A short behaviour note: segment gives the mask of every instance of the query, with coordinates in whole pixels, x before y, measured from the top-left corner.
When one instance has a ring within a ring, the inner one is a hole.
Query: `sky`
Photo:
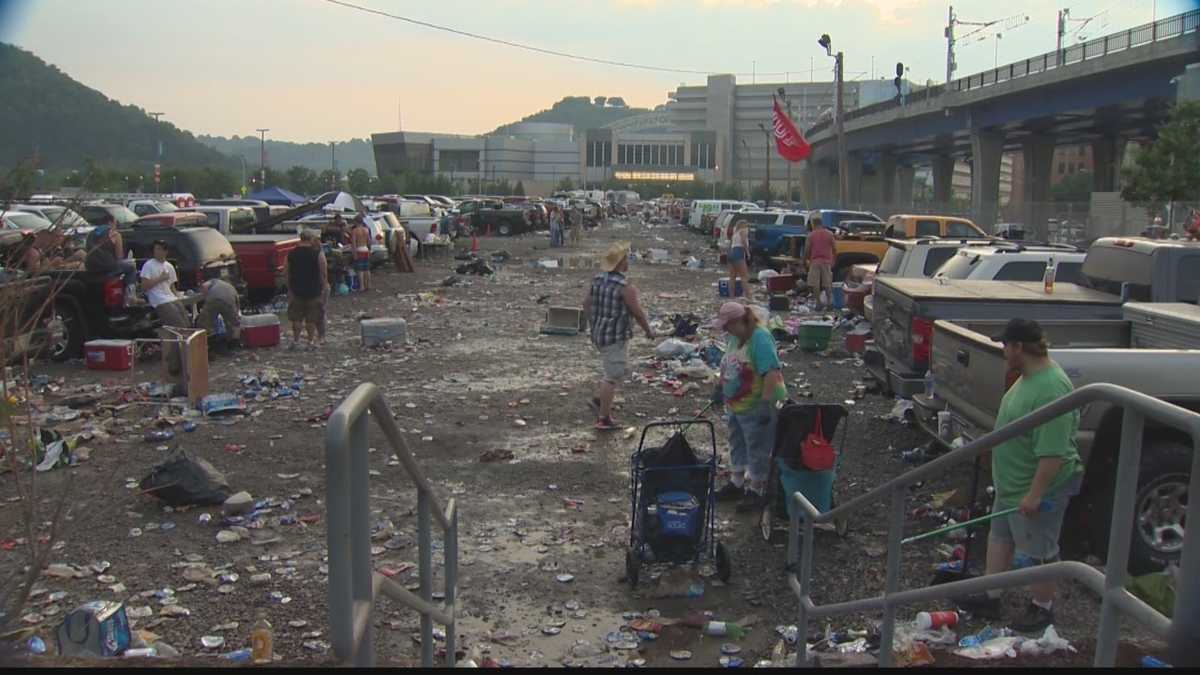
[[[121,102],[164,113],[164,119],[200,135],[255,135],[255,128],[269,128],[270,139],[321,142],[397,130],[479,134],[547,107],[567,95],[622,96],[629,105],[651,108],[667,101],[667,94],[680,84],[704,84],[706,73],[737,73],[738,83],[830,80],[833,62],[815,42],[822,32],[831,35],[834,49],[845,52],[846,79],[893,77],[897,60],[905,63],[914,82],[945,80],[947,2],[943,0],[403,0],[345,0],[356,5],[528,45],[592,57],[696,72],[664,72],[597,64],[536,53],[438,31],[319,0],[0,0],[0,40],[25,48],[85,84]],[[1198,0],[959,0],[953,5],[960,22],[982,22],[1012,18],[1010,27],[992,27],[957,45],[958,77],[1055,49],[1057,10],[1067,7],[1076,21],[1070,22],[1068,42],[1097,37],[1197,7]],[[959,36],[976,28],[960,25]]]

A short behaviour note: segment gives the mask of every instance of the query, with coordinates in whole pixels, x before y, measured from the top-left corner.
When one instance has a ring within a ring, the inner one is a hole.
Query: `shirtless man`
[[[370,244],[371,240],[370,229],[366,226],[364,217],[360,215],[355,219],[355,223],[350,232],[351,244],[353,248],[354,256],[353,266],[355,270],[361,279],[361,288],[363,292],[369,291],[371,278],[370,269]]]

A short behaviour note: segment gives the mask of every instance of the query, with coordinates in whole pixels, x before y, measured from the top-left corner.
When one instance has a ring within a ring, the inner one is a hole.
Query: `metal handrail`
[[[374,599],[381,593],[407,606],[421,614],[421,654],[423,667],[432,667],[434,658],[433,619],[445,626],[446,664],[454,667],[458,544],[456,500],[450,499],[443,509],[406,443],[381,392],[373,383],[362,383],[330,415],[326,436],[328,584],[332,648],[339,659],[358,667],[374,666]],[[414,594],[390,579],[371,570],[367,413],[377,422],[418,491],[419,595]],[[444,603],[438,604],[432,600],[432,561],[431,518],[435,518],[444,536]]]
[[[1093,39],[1087,42],[1064,47],[1061,51],[1053,51],[955,79],[944,85],[936,85],[905,95],[905,107],[913,107],[917,103],[930,103],[944,93],[969,91],[1023,77],[1034,75],[1110,54],[1179,37],[1196,31],[1200,26],[1200,9],[1187,12]],[[845,112],[843,118],[847,121],[901,107],[901,102],[891,99]],[[822,121],[811,126],[805,133],[811,135],[827,130],[833,121]]]
[[[822,514],[800,491],[792,496],[796,507],[789,522],[788,584],[798,596],[800,636],[807,635],[808,620],[863,611],[883,610],[879,660],[881,667],[891,666],[896,607],[913,603],[957,597],[965,594],[1066,578],[1078,580],[1102,597],[1102,610],[1093,662],[1097,667],[1111,667],[1115,662],[1120,613],[1129,614],[1169,641],[1170,653],[1175,665],[1200,665],[1200,659],[1190,645],[1200,633],[1200,544],[1185,532],[1173,620],[1165,617],[1125,590],[1143,431],[1146,418],[1189,433],[1194,446],[1188,494],[1200,495],[1200,414],[1113,384],[1089,384],[964,446],[893,479],[863,495]],[[943,474],[948,467],[976,459],[980,454],[1060,416],[1101,400],[1124,408],[1106,567],[1103,573],[1079,562],[1058,562],[908,591],[899,590],[900,548],[906,510],[905,499],[908,487],[920,480]],[[810,592],[814,550],[814,527],[876,504],[885,495],[890,499],[886,578],[884,595],[820,606],[813,604]],[[1200,523],[1200,500],[1193,498],[1188,503],[1187,520]],[[805,641],[798,641],[798,665],[808,666]],[[800,549],[801,513],[804,517],[804,541],[808,544]]]

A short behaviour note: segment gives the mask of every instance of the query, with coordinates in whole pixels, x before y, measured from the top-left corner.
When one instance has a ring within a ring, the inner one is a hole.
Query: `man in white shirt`
[[[178,281],[178,276],[172,264],[167,261],[168,247],[164,240],[156,240],[153,244],[153,259],[147,261],[143,266],[140,273],[142,288],[150,305],[154,308],[163,327],[191,328],[191,322],[187,314],[174,290],[174,286]],[[168,369],[172,374],[180,370],[180,358],[176,344],[167,344]],[[159,337],[168,338],[172,336],[170,332],[162,332]]]

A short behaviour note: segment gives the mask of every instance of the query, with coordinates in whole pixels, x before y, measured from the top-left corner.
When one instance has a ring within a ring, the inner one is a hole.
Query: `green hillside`
[[[271,140],[269,134],[266,142],[267,166],[283,169],[296,166],[302,166],[318,173],[331,167],[330,147],[328,143],[303,143]],[[352,139],[335,143],[335,154],[338,171],[343,173],[356,169],[364,169],[372,175],[376,174],[373,149],[369,139]],[[249,167],[257,167],[260,155],[260,139],[256,136],[238,136],[228,137],[200,135],[196,138],[209,147],[235,158],[244,156]]]
[[[505,134],[516,124],[527,122],[571,123],[577,132],[598,128],[623,118],[648,112],[648,109],[625,107],[623,99],[616,97],[609,99],[600,96],[595,100],[581,96],[564,97],[548,109],[526,116],[519,121],[498,127],[493,133]],[[616,106],[608,104],[609,100],[617,102]]]
[[[0,107],[0,164],[10,167],[37,154],[40,167],[49,170],[81,169],[88,158],[103,165],[148,168],[156,161],[158,140],[163,144],[162,163],[177,167],[234,167],[234,160],[202,144],[191,134],[165,122],[157,123],[140,108],[122,104],[78,82],[54,66],[15,46],[0,43],[0,88],[5,102]]]

